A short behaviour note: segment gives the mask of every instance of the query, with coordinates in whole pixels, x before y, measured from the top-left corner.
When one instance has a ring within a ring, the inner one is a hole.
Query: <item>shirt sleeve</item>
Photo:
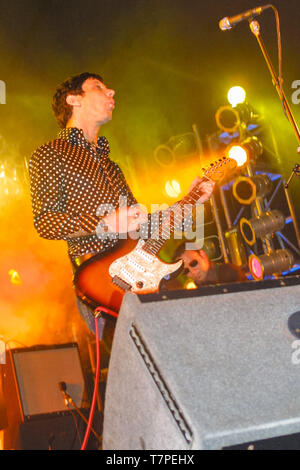
[[[48,145],[39,148],[33,155],[29,164],[30,188],[34,221],[34,225],[39,235],[44,238],[56,240],[68,240],[71,235],[79,231],[84,231],[90,233],[94,232],[98,224],[102,217],[88,214],[71,214],[64,211],[64,204],[66,195],[64,191],[64,168],[57,152]]]

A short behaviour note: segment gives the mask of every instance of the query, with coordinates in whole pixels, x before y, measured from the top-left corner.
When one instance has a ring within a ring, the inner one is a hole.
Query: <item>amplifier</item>
[[[6,404],[8,423],[8,427],[4,432],[4,449],[19,448],[21,434],[25,436],[33,430],[37,433],[38,424],[27,424],[37,420],[44,420],[50,418],[57,418],[68,413],[58,382],[65,382],[67,386],[67,391],[73,399],[78,408],[87,408],[89,404],[87,398],[85,382],[80,358],[77,343],[69,343],[47,346],[40,345],[28,348],[12,349],[8,351],[4,374],[3,389]],[[51,423],[57,423],[62,420],[52,420]]]

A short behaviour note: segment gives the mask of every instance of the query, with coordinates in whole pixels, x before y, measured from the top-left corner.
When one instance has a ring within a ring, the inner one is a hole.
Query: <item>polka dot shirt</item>
[[[96,253],[110,248],[116,244],[119,239],[100,239],[95,232],[96,228],[104,214],[97,215],[97,210],[100,204],[106,204],[110,207],[116,208],[119,206],[120,196],[127,198],[127,206],[133,205],[137,203],[128,186],[121,170],[118,165],[109,158],[109,145],[106,137],[99,137],[96,145],[90,144],[84,136],[82,130],[75,128],[65,128],[59,133],[58,138],[38,148],[33,154],[29,164],[30,184],[34,225],[39,235],[50,240],[66,240],[68,244],[68,251],[71,258],[89,253]],[[74,238],[69,236],[79,231],[84,231],[91,234]]]

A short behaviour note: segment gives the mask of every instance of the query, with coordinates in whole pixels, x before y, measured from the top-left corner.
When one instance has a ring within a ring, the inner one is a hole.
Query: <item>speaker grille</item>
[[[22,349],[11,350],[16,381],[24,420],[27,418],[31,419],[35,415],[41,415],[56,412],[54,413],[66,411],[64,400],[57,384],[62,381],[66,383],[70,394],[78,407],[82,408],[87,406],[85,390],[85,383],[78,350],[77,344],[70,343],[64,345],[44,346]]]

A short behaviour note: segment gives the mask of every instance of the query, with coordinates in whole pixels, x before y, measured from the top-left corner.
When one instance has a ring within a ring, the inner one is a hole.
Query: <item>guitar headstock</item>
[[[225,156],[224,156],[210,163],[210,165],[205,168],[202,168],[203,173],[203,177],[204,176],[211,180],[215,182],[220,182],[226,175],[229,170],[233,170],[237,167],[237,162],[234,160]]]

